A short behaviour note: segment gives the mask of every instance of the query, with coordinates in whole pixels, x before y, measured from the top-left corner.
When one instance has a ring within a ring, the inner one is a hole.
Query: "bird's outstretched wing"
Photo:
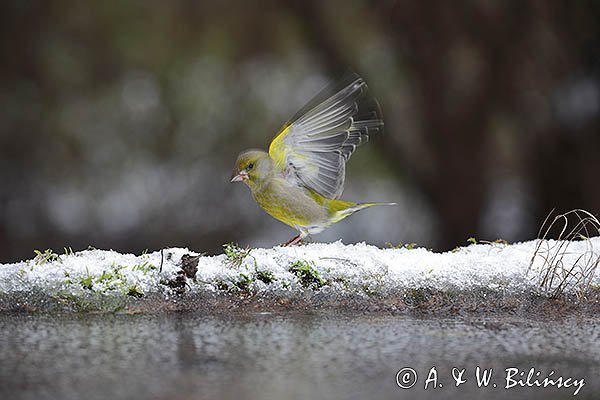
[[[342,194],[345,176],[345,164],[357,147],[367,142],[369,134],[383,130],[383,123],[377,102],[373,99],[366,96],[367,86],[362,78],[353,73],[336,83],[326,88],[301,109],[294,117],[283,126],[270,145],[269,154],[278,170],[287,178],[315,191],[326,198],[335,199]]]

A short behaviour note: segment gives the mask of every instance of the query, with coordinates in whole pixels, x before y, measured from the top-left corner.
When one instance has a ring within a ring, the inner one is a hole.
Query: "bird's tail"
[[[332,222],[337,222],[363,209],[368,208],[374,206],[393,206],[398,204],[396,203],[346,203],[350,205],[345,208],[336,211],[334,217],[334,221]]]

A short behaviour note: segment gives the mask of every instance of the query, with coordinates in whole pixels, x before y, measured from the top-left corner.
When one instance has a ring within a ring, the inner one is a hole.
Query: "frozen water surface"
[[[115,399],[387,399],[398,398],[431,399],[561,399],[572,398],[576,388],[506,387],[506,369],[515,368],[526,375],[531,368],[543,378],[550,374],[585,382],[575,398],[594,399],[600,391],[600,328],[597,319],[530,320],[511,318],[414,319],[398,316],[275,314],[251,314],[214,317],[182,313],[153,315],[65,314],[52,316],[0,315],[0,399]],[[402,389],[395,383],[398,370],[411,367],[417,374],[417,383],[410,389]],[[478,367],[494,371],[487,387],[477,387],[475,372]],[[440,387],[424,389],[426,378],[434,366]],[[452,368],[464,369],[465,384],[455,388]]]

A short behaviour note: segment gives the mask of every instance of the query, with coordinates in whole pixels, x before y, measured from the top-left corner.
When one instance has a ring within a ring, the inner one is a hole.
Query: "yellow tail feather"
[[[366,208],[374,206],[389,206],[398,205],[395,203],[355,203],[347,202],[339,200],[332,200],[331,203],[337,203],[335,204],[331,204],[329,210],[333,215],[333,223],[337,222],[345,218],[354,213]],[[344,203],[342,204],[336,204],[338,203]]]

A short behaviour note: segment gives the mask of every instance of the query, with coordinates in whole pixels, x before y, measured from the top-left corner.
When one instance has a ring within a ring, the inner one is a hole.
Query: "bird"
[[[253,149],[242,151],[236,160],[231,182],[242,182],[248,186],[255,201],[268,214],[298,231],[298,235],[281,246],[295,245],[311,234],[319,233],[331,225],[365,208],[382,205],[393,205],[397,203],[363,203],[339,200],[344,188],[347,161],[358,147],[368,141],[369,135],[382,132],[384,124],[378,102],[368,94],[368,88],[365,82],[358,74],[351,72],[338,81],[327,86],[285,123],[269,145],[268,151]]]

